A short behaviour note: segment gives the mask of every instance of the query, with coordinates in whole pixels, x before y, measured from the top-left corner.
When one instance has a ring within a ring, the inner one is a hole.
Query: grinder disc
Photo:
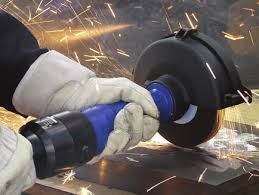
[[[182,118],[175,118],[165,123],[161,123],[161,127],[160,132],[163,137],[175,145],[183,147],[194,147],[210,139],[217,133],[221,126],[224,116],[224,108],[239,104],[245,102],[237,92],[242,92],[244,97],[246,93],[250,94],[249,90],[242,85],[237,72],[230,58],[218,44],[203,34],[196,31],[191,31],[181,30],[175,34],[167,37],[152,44],[145,49],[139,60],[134,73],[134,81],[138,84],[144,86],[159,78],[163,75],[168,75],[174,78],[181,83],[185,91],[182,101],[177,101],[175,105],[176,109],[180,104],[195,105],[195,112],[191,111],[191,117],[187,114],[182,113]],[[174,91],[175,87],[172,87],[172,96],[176,98],[178,91]]]
[[[186,124],[178,124],[173,122],[160,124],[162,125],[161,126],[159,132],[162,136],[170,142],[177,146],[190,148],[198,145],[205,142],[210,139],[214,137],[222,126],[223,121],[224,117],[224,110],[209,111],[203,110],[198,108],[198,109],[195,116],[192,121]]]
[[[140,59],[134,75],[134,81],[141,85],[145,85],[162,75],[167,74],[171,75],[180,80],[184,85],[188,93],[191,105],[197,105],[198,108],[194,117],[190,122],[183,124],[176,124],[173,120],[166,123],[161,123],[161,125],[159,133],[170,142],[181,147],[193,147],[205,142],[218,132],[221,121],[220,109],[216,106],[215,106],[218,101],[209,101],[218,96],[215,92],[215,85],[212,83],[220,81],[212,79],[210,73],[203,68],[198,68],[202,63],[198,61],[195,61],[195,57],[194,50],[190,50],[181,48],[181,42],[175,39],[162,40],[145,52]],[[223,80],[224,85],[220,85],[227,88],[229,82]],[[209,55],[203,54],[201,58],[198,55],[198,60],[208,56]],[[200,106],[205,104],[211,107],[206,109],[206,106]],[[220,71],[218,74],[222,75],[225,73]],[[189,54],[188,51],[192,51]],[[216,64],[215,62],[210,64]],[[169,48],[166,44],[170,46]],[[209,59],[205,61],[211,60]]]

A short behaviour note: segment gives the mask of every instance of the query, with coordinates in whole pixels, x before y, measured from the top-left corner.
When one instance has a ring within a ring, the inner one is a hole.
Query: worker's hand
[[[29,188],[35,183],[36,179],[35,169],[32,154],[32,148],[30,143],[24,137],[5,127],[0,125],[0,152],[1,156],[0,161],[0,195],[19,195],[23,191]]]
[[[110,133],[107,144],[103,152],[99,155],[93,158],[88,164],[92,164],[97,162],[105,156],[116,154],[123,152],[129,148],[136,145],[141,141],[147,141],[152,138],[157,131],[159,127],[159,123],[157,119],[150,116],[144,114],[142,107],[135,103],[130,103],[125,106],[125,108],[120,111],[116,117],[115,122],[114,130]]]
[[[19,84],[13,96],[13,103],[17,111],[27,115],[41,117],[68,110],[81,110],[97,104],[110,104],[121,100],[132,103],[124,108],[118,115],[115,120],[115,129],[110,135],[106,149],[102,155],[108,155],[125,150],[127,148],[136,145],[140,140],[144,141],[149,139],[155,134],[158,129],[159,124],[158,120],[159,114],[156,106],[149,92],[133,82],[125,78],[97,78],[93,72],[55,51],[50,51],[37,59],[32,65]]]
[[[58,111],[71,110],[78,110],[100,104],[110,104],[122,100],[126,102],[131,102],[122,109],[115,118],[115,122],[114,131],[110,134],[106,148],[101,155],[95,158],[92,162],[97,161],[104,156],[110,155],[124,151],[130,147],[134,146],[141,141],[146,141],[152,138],[157,131],[159,127],[158,117],[159,115],[158,111],[149,92],[145,89],[139,86],[133,82],[125,78],[98,78],[94,77],[89,79],[78,82],[73,81],[67,84],[54,95],[47,108],[46,113],[54,113]]]

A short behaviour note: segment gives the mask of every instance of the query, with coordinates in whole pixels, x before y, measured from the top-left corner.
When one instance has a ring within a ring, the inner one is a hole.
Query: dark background
[[[199,30],[209,35],[219,42],[223,48],[231,51],[236,66],[242,78],[243,82],[251,88],[259,88],[259,57],[258,53],[259,43],[259,6],[256,0],[163,0],[75,0],[71,1],[67,0],[13,0],[0,0],[1,9],[7,11],[12,14],[29,27],[38,39],[42,46],[57,50],[76,60],[75,52],[81,63],[96,71],[101,76],[121,76],[132,77],[131,73],[135,66],[138,58],[145,47],[149,44],[171,33],[176,30],[181,26],[191,28],[185,13],[189,15],[193,23],[198,25]],[[89,49],[99,50],[99,44],[105,57],[101,57],[100,60],[89,60],[85,55],[100,55]],[[234,41],[224,37],[222,31],[229,33],[236,36],[243,36],[243,39]],[[75,34],[84,30],[86,34],[91,32],[88,37],[76,37]],[[123,50],[130,57],[119,54],[117,49]],[[109,3],[116,17],[113,17],[107,3]],[[196,22],[192,14],[194,13],[199,22]],[[130,25],[127,27],[118,27],[118,25]],[[92,7],[86,12],[88,6]],[[110,26],[114,29],[107,30]],[[62,40],[66,35],[68,38]]]

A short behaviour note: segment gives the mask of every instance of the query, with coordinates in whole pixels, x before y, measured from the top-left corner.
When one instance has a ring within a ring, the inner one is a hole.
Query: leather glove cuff
[[[57,91],[64,86],[67,82],[74,81],[79,81],[87,79],[95,76],[95,73],[83,66],[61,54],[57,52],[52,50],[42,55],[33,63],[20,82],[14,93],[13,98],[13,104],[16,110],[22,114],[29,115],[37,117],[42,116],[47,106],[53,95]]]

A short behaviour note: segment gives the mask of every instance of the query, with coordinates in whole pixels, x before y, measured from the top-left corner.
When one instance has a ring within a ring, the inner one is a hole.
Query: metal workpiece
[[[215,139],[191,149],[176,147],[162,139],[157,137],[148,142],[139,144],[138,146],[124,153],[108,157],[94,165],[86,165],[76,170],[76,177],[82,180],[99,184],[112,188],[119,189],[138,194],[171,194],[173,193],[181,195],[198,194],[222,194],[226,195],[235,194],[251,194],[256,195],[258,191],[258,184],[259,180],[257,167],[259,163],[257,156],[251,154],[257,151],[247,151],[253,146],[258,147],[258,143],[254,142],[259,136],[256,132],[256,127],[248,125],[226,122]],[[235,149],[230,147],[229,142],[238,142]],[[245,130],[255,132],[254,134],[250,133],[244,133]]]

